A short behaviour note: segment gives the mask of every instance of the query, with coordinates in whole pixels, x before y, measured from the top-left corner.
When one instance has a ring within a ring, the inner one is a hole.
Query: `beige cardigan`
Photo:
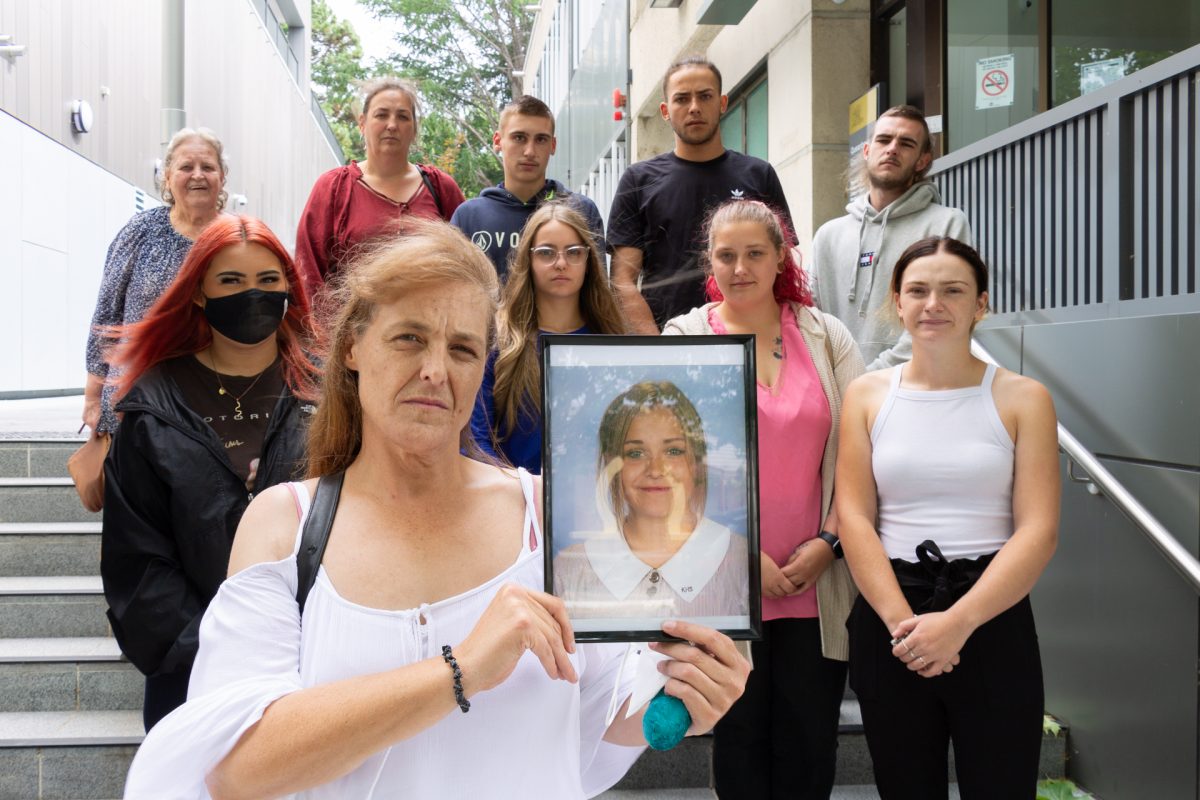
[[[847,329],[837,318],[814,309],[793,303],[793,309],[802,335],[826,395],[832,418],[832,428],[824,449],[821,468],[822,482],[822,524],[831,509],[842,400],[843,395],[850,382],[864,372],[864,364],[858,347]],[[857,591],[844,560],[837,560],[818,578],[817,595],[823,655],[828,658],[844,661],[848,659],[848,636],[845,624]],[[714,333],[708,321],[709,310],[716,304],[710,303],[668,321],[663,330],[664,335],[705,335]]]

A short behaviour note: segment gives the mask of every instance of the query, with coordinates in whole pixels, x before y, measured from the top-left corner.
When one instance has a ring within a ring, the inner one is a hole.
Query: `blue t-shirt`
[[[474,439],[483,451],[494,457],[505,459],[514,466],[521,467],[534,474],[541,474],[543,419],[541,414],[535,414],[524,408],[519,408],[515,428],[510,431],[501,431],[494,396],[496,351],[492,351],[488,357],[482,382],[470,423]],[[586,325],[570,334],[587,334],[592,332]],[[540,331],[537,346],[539,353],[541,349],[541,335],[545,331]],[[493,429],[496,433],[493,444]]]

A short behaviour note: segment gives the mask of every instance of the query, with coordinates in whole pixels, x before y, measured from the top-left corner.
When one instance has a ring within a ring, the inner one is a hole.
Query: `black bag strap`
[[[439,214],[444,219],[448,220],[443,209],[440,196],[431,179],[428,173],[428,168],[424,165],[418,164],[416,165],[424,184],[434,201]]]
[[[298,580],[296,598],[300,613],[302,615],[307,597],[315,581],[328,541],[334,517],[339,503],[344,477],[344,470],[320,478],[302,533],[301,544],[296,556]]]

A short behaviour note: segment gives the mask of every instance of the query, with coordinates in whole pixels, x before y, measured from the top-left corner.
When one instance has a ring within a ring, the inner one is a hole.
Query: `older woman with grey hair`
[[[452,176],[434,166],[410,163],[409,154],[419,132],[420,107],[415,85],[396,77],[381,77],[365,83],[361,90],[362,110],[358,119],[367,158],[360,164],[353,160],[321,175],[315,183],[297,228],[295,263],[312,294],[346,263],[360,244],[404,231],[405,218],[449,219],[465,198]]]
[[[221,212],[228,197],[224,187],[228,172],[222,143],[210,129],[183,128],[174,135],[167,146],[160,186],[164,206],[139,212],[117,234],[108,251],[86,351],[87,376],[83,422],[94,431],[111,433],[119,423],[112,409],[112,384],[104,352],[103,328],[137,323],[174,279],[194,240]]]

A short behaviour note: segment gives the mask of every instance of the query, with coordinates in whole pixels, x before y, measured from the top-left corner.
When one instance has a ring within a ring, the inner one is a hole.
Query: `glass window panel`
[[[1008,0],[1004,2],[980,2],[976,0],[946,0],[947,54],[945,136],[949,148],[960,148],[1033,116],[1038,110],[1038,26],[1039,4],[1048,0]]]
[[[720,123],[722,142],[726,148],[746,153],[746,147],[744,131],[745,115],[745,105],[739,102],[727,110]]]
[[[888,20],[888,108],[907,103],[907,28],[906,9],[902,9]]]
[[[1052,97],[1055,106],[1107,84],[1200,42],[1200,3],[1194,0],[1054,0],[1051,10]]]
[[[746,101],[746,154],[768,161],[768,81],[764,79],[761,83],[752,90]]]

